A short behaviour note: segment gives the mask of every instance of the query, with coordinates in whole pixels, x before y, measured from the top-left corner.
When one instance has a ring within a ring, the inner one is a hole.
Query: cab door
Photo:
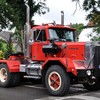
[[[32,60],[45,61],[46,57],[42,50],[43,45],[48,43],[45,41],[47,40],[46,35],[46,31],[44,29],[40,29],[38,30],[34,30],[33,35],[34,43],[33,41],[32,48]]]

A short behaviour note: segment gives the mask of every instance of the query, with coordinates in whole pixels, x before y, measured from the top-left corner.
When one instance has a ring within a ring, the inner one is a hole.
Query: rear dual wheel
[[[7,65],[5,64],[0,64],[0,86],[3,87],[8,87],[18,85],[19,81],[20,81],[20,77],[19,73],[10,73]]]
[[[60,96],[64,95],[68,92],[70,85],[70,79],[66,72],[61,66],[57,65],[52,65],[48,70],[46,74],[45,79],[46,86],[48,90],[51,95]]]

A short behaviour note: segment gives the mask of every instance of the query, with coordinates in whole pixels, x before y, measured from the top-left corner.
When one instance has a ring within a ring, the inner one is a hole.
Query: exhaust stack
[[[27,58],[31,57],[30,56],[30,47],[29,43],[30,33],[31,32],[30,29],[31,29],[30,26],[30,8],[28,4],[28,0],[24,0],[26,8],[26,22],[24,26],[24,44],[23,42],[24,45],[23,46],[24,50],[23,48],[24,56]]]
[[[64,25],[64,13],[65,12],[61,11],[61,25]]]

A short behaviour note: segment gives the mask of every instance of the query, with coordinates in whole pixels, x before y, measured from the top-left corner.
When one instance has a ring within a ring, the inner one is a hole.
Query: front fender
[[[46,60],[42,66],[43,69],[47,63],[51,61],[58,61],[65,67],[67,67],[67,62],[65,58],[50,58]]]
[[[75,65],[72,59],[68,58],[67,59],[67,63],[68,67],[67,68],[67,72],[71,72],[75,75],[77,75],[77,71],[75,67]]]
[[[52,65],[53,64],[59,64],[63,65],[64,68],[65,66],[66,72],[70,72],[74,74],[76,77],[78,73],[77,72],[78,69],[85,69],[84,65],[84,61],[80,61],[80,60],[75,61],[69,58],[50,58],[46,60],[42,66],[42,70],[43,69],[47,67],[48,67],[48,64],[50,68],[50,63]],[[60,63],[58,63],[58,62],[59,62]]]

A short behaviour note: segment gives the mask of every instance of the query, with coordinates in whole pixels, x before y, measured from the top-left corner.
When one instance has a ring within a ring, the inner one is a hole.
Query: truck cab
[[[50,52],[49,47],[47,51],[46,48],[44,50],[44,46],[45,46],[49,45],[48,46],[52,43],[57,42],[55,43],[59,44],[59,49],[61,45],[62,44],[68,42],[74,42],[75,40],[75,34],[74,31],[76,30],[68,27],[65,27],[61,25],[54,25],[56,26],[47,24],[46,25],[33,27],[32,30],[32,38],[33,36],[32,42],[33,40],[32,46],[32,50],[31,50],[32,52],[31,57],[32,55],[32,60],[34,60],[45,61],[47,58],[46,54],[43,52],[48,52],[48,53]],[[56,51],[52,51],[52,53],[54,52]],[[38,52],[40,53],[37,53]]]

